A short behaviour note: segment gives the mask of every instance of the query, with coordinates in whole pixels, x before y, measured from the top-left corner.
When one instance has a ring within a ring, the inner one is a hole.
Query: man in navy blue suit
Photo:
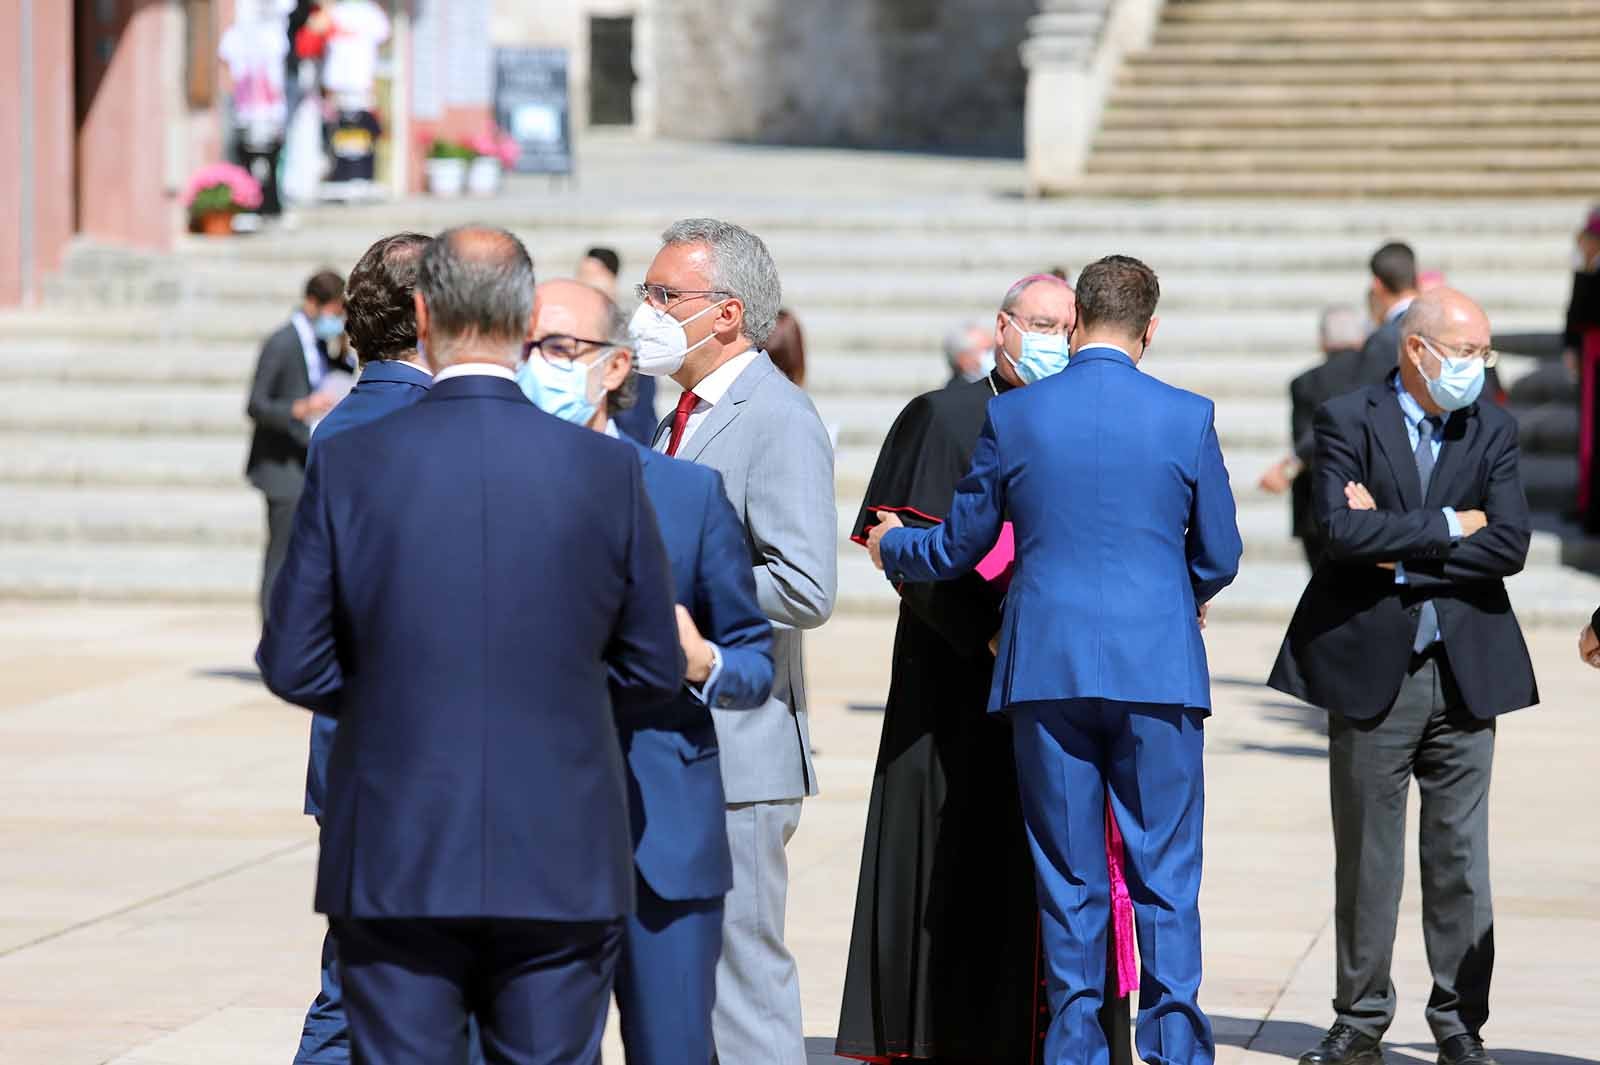
[[[549,416],[526,403],[513,374],[531,327],[533,269],[522,243],[501,230],[467,226],[441,234],[423,253],[415,298],[418,338],[436,375],[428,397],[407,409],[326,440],[310,471],[257,659],[269,688],[293,703],[340,720],[328,772],[315,908],[328,915],[336,938],[354,1061],[364,1065],[450,1062],[463,1052],[468,1015],[479,1017],[486,1059],[497,1065],[596,1063],[623,929],[635,906],[627,780],[615,722],[677,697],[685,678],[668,561],[633,448]],[[528,476],[528,456],[539,457],[539,475]]]
[[[433,379],[418,350],[413,296],[421,254],[432,239],[422,234],[403,232],[379,240],[368,249],[350,275],[345,297],[346,332],[361,361],[361,376],[355,388],[315,426],[306,462],[316,461],[321,445],[337,434],[413,404],[426,395]],[[350,1059],[348,1034],[339,982],[336,944],[330,931],[325,937],[322,955],[321,989],[307,1012],[294,1065],[347,1065]],[[320,819],[323,812],[327,766],[338,722],[332,717],[312,714],[304,812]]]
[[[637,447],[646,491],[655,507],[674,576],[680,635],[687,663],[686,684],[673,702],[650,715],[618,722],[628,768],[639,905],[624,934],[615,990],[629,1065],[672,1065],[710,1062],[716,967],[722,943],[723,897],[733,884],[718,745],[709,706],[728,711],[764,706],[772,686],[771,626],[758,604],[745,535],[716,471]],[[518,378],[530,400],[548,412],[617,438],[616,413],[629,407],[635,382],[626,320],[603,292],[577,281],[557,280],[540,284],[535,295],[534,342]]]
[[[1140,374],[1138,365],[1156,330],[1157,279],[1147,265],[1113,255],[1084,269],[1077,284],[1078,322],[1066,370],[991,401],[972,464],[942,526],[911,530],[884,512],[867,537],[874,560],[895,582],[954,578],[971,570],[992,547],[1006,517],[1013,522],[1017,560],[1004,611],[989,709],[1012,714],[1014,748],[1041,909],[1051,1018],[1043,1059],[1051,1065],[1106,1065],[1109,1047],[1097,1017],[1102,1004],[1110,889],[1104,849],[1104,797],[1108,789],[1124,839],[1143,971],[1136,1042],[1140,1057],[1153,1065],[1205,1065],[1214,1059],[1213,1032],[1197,1001],[1201,972],[1199,897],[1203,810],[1202,726],[1211,704],[1202,626],[1207,602],[1235,578],[1242,547],[1210,401]]]

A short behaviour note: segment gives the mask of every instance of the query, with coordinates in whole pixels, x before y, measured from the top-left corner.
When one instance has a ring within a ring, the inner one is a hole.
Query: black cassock
[[[909,1058],[990,1065],[1025,1065],[1038,1059],[1047,1022],[1033,867],[1020,811],[1009,723],[1003,715],[986,713],[994,661],[988,642],[1000,629],[1003,589],[974,573],[948,582],[902,584],[890,685],[868,813],[836,1053],[866,1060]],[[861,543],[877,509],[894,510],[907,526],[927,527],[944,519],[982,431],[989,399],[1012,387],[994,372],[988,378],[921,395],[906,406],[885,440],[852,534]],[[1114,1065],[1131,1061],[1127,999],[1116,997],[1115,966],[1109,965],[1105,1023]]]

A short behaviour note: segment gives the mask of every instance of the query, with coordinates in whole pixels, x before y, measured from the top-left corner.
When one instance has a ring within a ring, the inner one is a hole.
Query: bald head
[[[1418,296],[1404,314],[1400,326],[1399,370],[1403,384],[1423,408],[1433,415],[1442,411],[1429,394],[1428,383],[1439,379],[1444,370],[1443,359],[1456,359],[1488,355],[1491,343],[1491,327],[1487,315],[1477,303],[1459,291],[1448,288],[1437,288]]]
[[[527,250],[515,236],[502,229],[470,225],[444,231],[428,246],[421,259],[416,290],[418,334],[436,371],[457,361],[488,362],[515,367],[530,325],[534,282],[533,264]]]
[[[612,326],[610,321],[613,304],[605,294],[592,285],[572,279],[556,279],[537,284],[534,297],[534,340],[548,335],[559,334],[585,339],[610,342]]]

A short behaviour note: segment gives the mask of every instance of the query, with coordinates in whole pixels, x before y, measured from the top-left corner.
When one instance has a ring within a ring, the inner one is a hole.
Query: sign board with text
[[[514,170],[524,173],[572,174],[574,165],[567,50],[554,48],[500,48],[495,50],[495,111],[497,123],[517,141],[520,151]]]

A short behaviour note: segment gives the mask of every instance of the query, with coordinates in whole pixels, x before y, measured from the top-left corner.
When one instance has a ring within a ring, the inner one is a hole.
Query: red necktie
[[[675,457],[685,432],[690,414],[698,403],[699,397],[691,391],[685,391],[681,396],[675,411],[666,455]]]

